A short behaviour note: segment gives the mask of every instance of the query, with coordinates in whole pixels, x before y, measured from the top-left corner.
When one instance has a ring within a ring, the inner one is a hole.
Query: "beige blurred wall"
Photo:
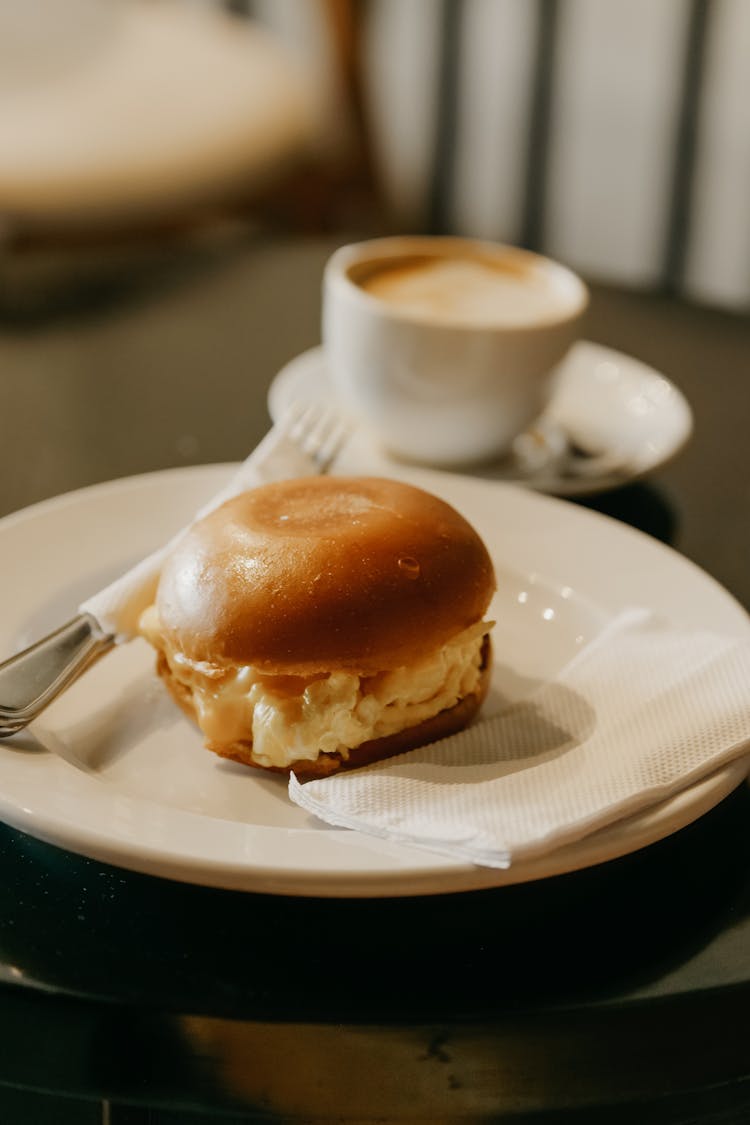
[[[643,287],[669,284],[700,301],[744,310],[750,307],[750,2],[738,0],[596,0],[352,0],[360,22],[361,62],[373,149],[380,187],[394,221],[405,230],[423,225],[435,192],[436,148],[446,124],[439,116],[451,110],[449,184],[443,186],[443,223],[449,230],[515,242],[524,239],[530,193],[539,188],[529,176],[530,131],[540,84],[540,22],[554,14],[554,44],[545,61],[549,108],[544,141],[544,178],[538,239],[542,247],[596,279]],[[331,6],[314,0],[257,0],[247,8],[316,58],[320,82],[330,88],[332,132],[341,124],[334,107],[337,93],[326,29]],[[452,53],[461,55],[448,100],[442,88]],[[445,45],[446,27],[454,42]]]

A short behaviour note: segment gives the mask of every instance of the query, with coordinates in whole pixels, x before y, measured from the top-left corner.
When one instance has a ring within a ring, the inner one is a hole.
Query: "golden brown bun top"
[[[156,600],[166,643],[192,660],[251,664],[264,671],[303,674],[342,669],[365,673],[397,667],[439,646],[483,617],[496,586],[492,564],[483,542],[467,521],[447,503],[417,488],[393,480],[372,478],[313,477],[269,484],[237,496],[192,525],[164,563]]]

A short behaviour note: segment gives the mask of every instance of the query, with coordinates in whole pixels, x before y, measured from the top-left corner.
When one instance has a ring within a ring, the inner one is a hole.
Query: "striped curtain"
[[[750,309],[750,0],[351,0],[360,17],[361,63],[375,162],[389,209],[398,228],[480,236],[525,245],[563,260],[593,280],[679,292],[694,299],[740,310]],[[308,0],[245,1],[249,13],[274,21],[300,41],[299,27],[327,7]]]

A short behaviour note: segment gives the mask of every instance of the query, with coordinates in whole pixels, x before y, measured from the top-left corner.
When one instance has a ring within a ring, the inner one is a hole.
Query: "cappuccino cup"
[[[339,248],[329,260],[324,271],[322,333],[326,363],[336,396],[397,458],[446,467],[498,459],[509,452],[513,443],[543,411],[553,391],[554,369],[578,334],[580,322],[588,302],[588,289],[575,273],[548,258],[513,247],[463,238],[402,236],[372,240]]]

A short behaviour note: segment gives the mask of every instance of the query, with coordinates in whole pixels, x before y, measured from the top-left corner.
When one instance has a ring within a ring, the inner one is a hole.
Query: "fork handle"
[[[51,634],[0,664],[0,737],[5,737],[19,731],[40,714],[80,673],[114,644],[114,637],[103,632],[95,618],[89,614],[80,614]]]

